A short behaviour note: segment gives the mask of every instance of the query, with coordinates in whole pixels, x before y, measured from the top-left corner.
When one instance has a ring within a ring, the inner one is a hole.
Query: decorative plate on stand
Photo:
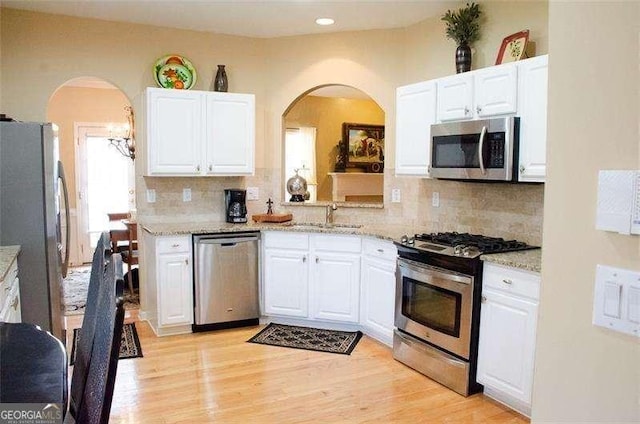
[[[195,69],[190,61],[184,57],[173,54],[164,56],[157,60],[154,66],[154,78],[158,86],[163,88],[178,89],[190,89],[195,85],[197,78],[197,74]]]

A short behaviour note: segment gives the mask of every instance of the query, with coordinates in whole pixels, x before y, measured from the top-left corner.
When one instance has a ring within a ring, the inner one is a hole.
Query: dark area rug
[[[136,328],[134,323],[125,323],[123,327],[122,338],[119,355],[119,359],[126,359],[130,358],[143,357],[142,350]],[[70,365],[73,365],[75,361],[75,354],[78,341],[81,336],[80,329],[76,328],[73,333],[73,338],[72,349],[70,357]]]
[[[270,323],[269,325],[247,341],[253,343],[317,351],[350,355],[353,350],[362,336],[362,331],[351,332],[321,329]]]

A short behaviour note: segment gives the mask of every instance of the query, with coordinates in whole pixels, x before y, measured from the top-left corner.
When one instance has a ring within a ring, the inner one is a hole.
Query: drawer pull
[[[315,263],[319,263],[319,259],[316,255],[315,262]]]
[[[384,253],[384,249],[377,249],[377,252],[382,253]]]
[[[5,292],[10,290],[12,287],[10,286],[6,287],[5,288]]]
[[[302,258],[302,262],[305,263],[307,259],[306,256],[303,256]]]
[[[510,279],[503,279],[502,281],[504,284],[511,285],[513,284],[513,281]]]
[[[180,247],[180,244],[175,243],[177,244],[172,244],[172,247],[175,248]]]

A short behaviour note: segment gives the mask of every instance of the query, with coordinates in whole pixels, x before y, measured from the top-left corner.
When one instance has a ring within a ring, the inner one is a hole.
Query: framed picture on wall
[[[368,170],[382,170],[384,161],[384,135],[385,127],[382,125],[376,125],[352,123],[342,123],[342,136],[343,142],[341,143],[342,153],[346,159],[346,166],[351,168],[356,167]]]
[[[495,65],[517,61],[524,57],[529,35],[529,30],[524,30],[508,36],[504,38],[501,44],[496,61]]]

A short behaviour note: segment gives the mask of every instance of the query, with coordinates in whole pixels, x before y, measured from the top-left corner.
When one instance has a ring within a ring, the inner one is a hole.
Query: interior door
[[[81,124],[76,126],[76,140],[77,144],[76,159],[76,193],[75,200],[76,206],[78,239],[77,246],[78,255],[82,263],[91,262],[92,252],[95,247],[101,232],[109,229],[108,213],[126,212],[135,209],[134,171],[133,160],[123,156],[113,147],[109,145],[109,130],[107,124]]]

